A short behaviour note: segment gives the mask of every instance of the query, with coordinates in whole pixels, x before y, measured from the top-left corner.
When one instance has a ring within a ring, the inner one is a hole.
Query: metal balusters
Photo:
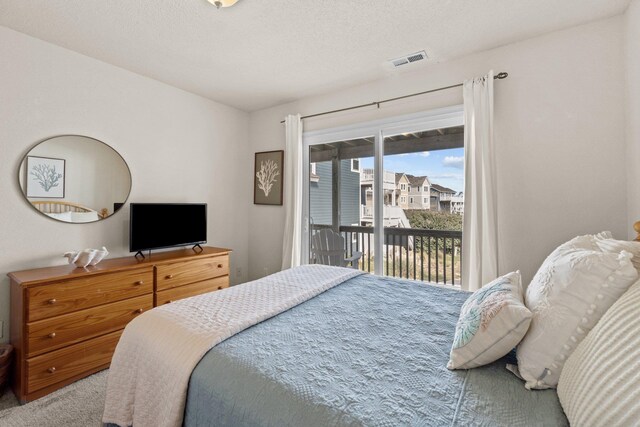
[[[383,269],[387,275],[418,280],[424,280],[455,285],[460,283],[461,277],[461,253],[456,256],[456,251],[461,251],[462,241],[462,233],[458,231],[449,231],[402,228],[384,228],[384,245],[382,255],[376,256],[373,246],[373,227],[355,226],[342,226],[339,231],[345,239],[345,256],[353,256],[353,252],[362,252],[364,257],[357,267],[365,271],[373,272],[372,260],[382,263]],[[329,225],[315,224],[311,226],[310,235],[324,228],[333,228]],[[413,261],[413,273],[409,270]]]
[[[418,252],[418,248],[416,247],[417,241],[417,239],[415,235],[413,238],[413,280],[417,280],[418,278],[416,274],[416,255]]]
[[[420,240],[420,258],[421,262],[420,263],[421,281],[424,281],[424,239],[421,235]]]
[[[455,241],[453,237],[451,239],[451,284],[454,285],[455,283],[455,251],[456,253]]]
[[[443,283],[446,284],[447,280],[447,271],[446,264],[447,252],[446,241],[446,237],[444,237],[443,240]]]
[[[431,237],[427,237],[428,243],[428,281],[431,282]]]
[[[436,265],[436,283],[439,283],[439,247],[438,249],[439,243],[439,239],[437,236],[435,239],[435,245]]]

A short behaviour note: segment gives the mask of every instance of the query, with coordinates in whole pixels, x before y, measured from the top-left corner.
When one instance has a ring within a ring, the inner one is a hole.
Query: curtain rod
[[[379,108],[380,104],[386,103],[403,99],[440,91],[463,86],[463,83],[457,84],[439,88],[416,93],[386,99],[379,101],[354,106],[345,108],[339,109],[303,116],[300,119],[305,119],[341,112],[372,106],[376,106]],[[508,77],[508,72],[501,72],[494,76],[494,79],[504,79]],[[283,119],[280,123],[286,123]]]

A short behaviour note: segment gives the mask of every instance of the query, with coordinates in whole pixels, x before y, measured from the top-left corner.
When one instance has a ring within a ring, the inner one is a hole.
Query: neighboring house
[[[430,209],[430,192],[431,184],[427,176],[416,176],[405,174],[405,176],[409,182],[407,189],[407,200],[406,209],[413,209],[426,210]]]
[[[309,184],[310,210],[310,220],[314,224],[332,225],[332,215],[333,192],[332,183],[332,161],[310,163],[310,180]],[[360,225],[360,175],[358,159],[346,159],[340,161],[340,225]]]
[[[463,192],[459,192],[458,194],[452,197],[451,206],[451,213],[462,215],[464,212],[464,194]]]
[[[384,217],[384,227],[401,227],[408,228],[410,225],[402,207],[398,203],[402,196],[408,201],[408,195],[407,191],[409,182],[403,174],[397,174],[388,171],[384,171],[383,183],[384,199],[383,213]],[[374,173],[373,169],[363,169],[360,175],[361,199],[361,226],[373,226],[373,187]],[[400,180],[404,186],[403,190],[400,184]]]
[[[452,207],[452,202],[453,198],[457,193],[456,191],[446,187],[441,186],[437,184],[432,184],[431,189],[431,204],[430,208],[435,211],[442,212],[453,212]]]
[[[462,192],[458,193],[451,189],[437,184],[432,184],[427,176],[415,176],[408,174],[385,171],[383,180],[384,196],[384,225],[390,227],[402,226],[406,219],[403,210],[429,210],[462,214],[464,209],[464,198]],[[373,169],[362,169],[360,176],[360,196],[361,204],[360,221],[362,226],[370,226],[373,222],[373,189],[374,173]]]
[[[395,183],[396,187],[395,198],[395,202],[391,205],[396,205],[401,207],[403,209],[408,209],[408,191],[410,184],[409,180],[404,173],[395,173]]]
[[[375,170],[368,168],[361,170],[360,179],[362,214],[371,215],[371,211],[373,208],[373,193],[374,171]],[[396,186],[393,172],[384,171],[384,176],[383,184],[384,192],[384,205],[395,206],[396,194]]]

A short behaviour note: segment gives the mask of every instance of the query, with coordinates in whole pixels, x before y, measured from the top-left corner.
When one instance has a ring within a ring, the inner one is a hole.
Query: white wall
[[[500,268],[502,272],[520,268],[526,281],[530,280],[545,256],[558,244],[578,234],[610,230],[618,237],[626,237],[628,228],[626,193],[625,150],[623,16],[613,18],[538,37],[459,59],[432,65],[414,72],[398,74],[383,80],[318,97],[306,98],[294,103],[252,113],[250,117],[250,142],[252,151],[284,148],[284,128],[279,122],[288,113],[309,114],[449,85],[491,70],[509,72],[509,78],[496,83],[495,106],[496,159],[498,167]],[[250,210],[250,277],[255,278],[279,269],[284,216],[283,208],[252,206]],[[324,128],[462,103],[461,91],[456,89],[385,105],[378,110],[369,109],[306,120],[306,130]]]
[[[634,0],[630,5],[626,13],[626,38],[625,42],[627,68],[626,72],[627,94],[627,165],[628,223],[632,223],[640,220],[640,0]],[[629,238],[635,238],[636,234],[629,228]]]
[[[207,202],[209,206],[209,244],[232,248],[232,280],[235,284],[244,278],[235,275],[238,266],[246,277],[248,262],[248,208],[251,201],[251,156],[247,147],[248,133],[248,114],[24,35],[0,26],[0,157],[4,164],[0,177],[0,318],[4,323],[2,342],[8,340],[9,284],[5,274],[11,271],[65,263],[61,253],[69,250],[106,246],[113,256],[128,256],[128,207],[106,220],[91,224],[66,224],[50,220],[33,211],[21,194],[17,179],[20,160],[34,143],[47,137],[62,134],[78,134],[90,136],[105,142],[119,152],[128,163],[132,174],[132,189],[129,202]]]

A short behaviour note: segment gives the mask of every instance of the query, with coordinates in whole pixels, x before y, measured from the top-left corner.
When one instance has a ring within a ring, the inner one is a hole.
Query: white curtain
[[[302,230],[302,196],[303,192],[302,183],[303,152],[302,141],[302,123],[300,114],[295,115],[288,115],[285,119],[286,135],[284,180],[284,198],[283,202],[286,214],[283,242],[282,269],[299,266],[301,262]]]
[[[465,176],[462,271],[464,289],[475,291],[498,276],[498,234],[495,156],[493,133],[493,88],[494,74],[491,70],[488,75],[465,81],[463,86],[465,126]]]

